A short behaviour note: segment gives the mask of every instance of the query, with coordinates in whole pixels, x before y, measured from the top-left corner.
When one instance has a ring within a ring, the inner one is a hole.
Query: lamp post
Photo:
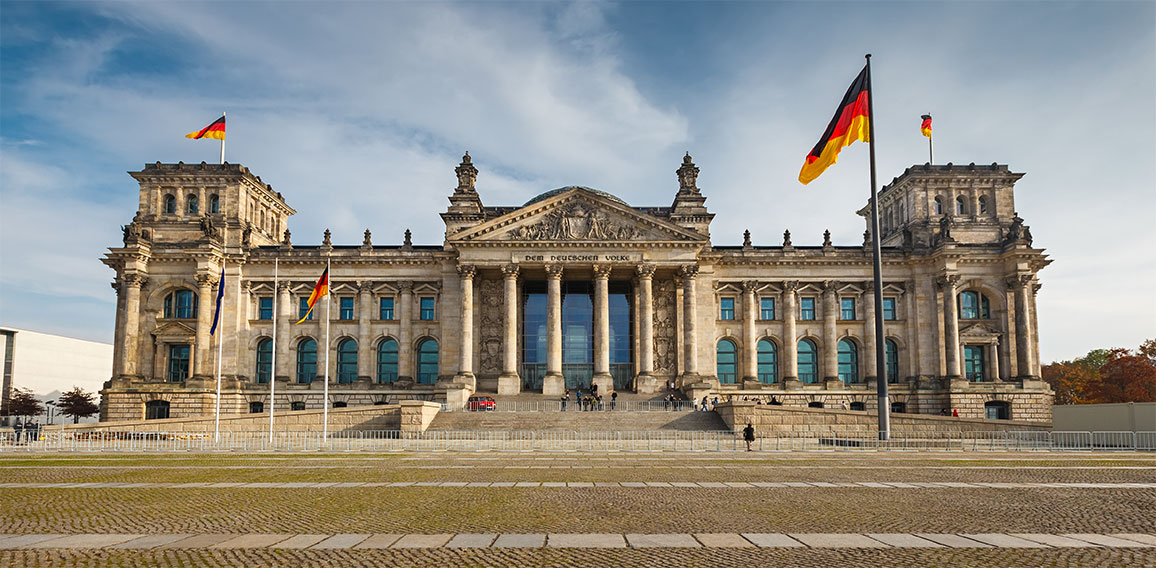
[[[53,420],[54,413],[56,406],[56,401],[50,401],[45,401],[46,407],[47,421],[47,425],[53,425]]]

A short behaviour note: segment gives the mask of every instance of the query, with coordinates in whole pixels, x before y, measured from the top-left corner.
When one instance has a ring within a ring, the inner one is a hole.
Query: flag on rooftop
[[[925,114],[921,116],[922,120],[921,127],[921,133],[926,137],[930,138],[932,134],[932,118],[930,114]]]
[[[209,138],[213,139],[224,140],[226,135],[226,119],[224,115],[209,125],[199,131],[193,132],[186,135],[186,138],[195,139]]]
[[[807,157],[799,175],[799,181],[805,185],[817,178],[831,165],[835,164],[840,150],[857,140],[869,143],[869,111],[868,104],[869,74],[866,66],[853,82],[847,91],[822,137]]]

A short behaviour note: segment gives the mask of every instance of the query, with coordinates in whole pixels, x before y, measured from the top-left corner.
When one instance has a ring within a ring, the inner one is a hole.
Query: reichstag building
[[[937,414],[946,407],[966,417],[1050,421],[1053,393],[1040,378],[1036,307],[1037,273],[1050,262],[1015,211],[1012,187],[1021,176],[1004,165],[922,165],[909,168],[880,191],[885,337],[875,337],[870,241],[860,246],[794,245],[788,232],[780,243],[713,246],[709,230],[713,217],[697,184],[698,169],[688,154],[678,169],[671,206],[633,206],[604,191],[575,186],[547,191],[518,206],[487,206],[475,185],[478,172],[467,154],[455,171],[458,180],[444,212],[445,242],[435,245],[395,244],[375,244],[368,229],[361,244],[333,244],[327,231],[321,244],[295,244],[287,225],[295,211],[282,195],[238,164],[152,164],[131,174],[140,184],[139,210],[124,230],[124,245],[110,249],[103,262],[115,271],[117,303],[113,376],[103,389],[101,420],[183,417],[213,413],[218,364],[223,377],[222,413],[233,414],[391,403],[403,399],[462,401],[472,392],[560,394],[566,387],[656,393],[674,387],[689,396],[744,396],[791,405],[874,410],[876,381],[889,381],[894,412]],[[326,343],[323,304],[299,325],[309,295],[327,263],[331,263],[330,332]],[[225,276],[221,327],[210,335],[222,264]],[[875,342],[884,341],[886,377],[876,377]],[[326,353],[329,364],[329,401],[323,399]]]

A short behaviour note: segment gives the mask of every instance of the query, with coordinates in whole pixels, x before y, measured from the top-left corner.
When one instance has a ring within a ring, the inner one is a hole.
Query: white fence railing
[[[325,440],[319,431],[278,432],[270,439],[268,432],[222,432],[217,440],[212,433],[170,432],[81,432],[41,431],[37,440],[24,435],[18,441],[12,432],[0,433],[0,453],[27,452],[177,452],[354,451],[377,452],[462,451],[524,452],[528,451],[573,452],[740,451],[747,450],[741,436],[728,431],[431,431],[418,434],[395,431],[333,431]],[[912,433],[894,432],[888,441],[880,441],[876,432],[814,432],[761,433],[751,446],[754,451],[1073,451],[1156,451],[1156,432],[1051,432],[1045,431]]]
[[[564,404],[559,400],[497,400],[492,410],[484,406],[489,403],[475,402],[453,405],[442,403],[441,411],[446,412],[475,411],[486,412],[579,412],[588,411],[611,412],[685,412],[702,410],[701,404],[697,405],[693,402],[684,400],[668,401],[649,401],[627,400],[613,401],[604,396],[601,403],[593,402],[583,404],[571,399]]]

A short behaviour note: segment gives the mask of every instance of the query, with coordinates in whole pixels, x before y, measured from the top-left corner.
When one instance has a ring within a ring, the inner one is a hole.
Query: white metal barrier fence
[[[441,412],[481,411],[510,412],[581,412],[585,411],[616,412],[685,412],[702,410],[701,405],[687,400],[665,401],[647,401],[627,400],[613,401],[606,397],[599,403],[582,404],[572,398],[564,404],[559,400],[496,400],[491,408],[488,402],[477,402],[471,401],[463,404],[451,405],[442,402]]]
[[[418,434],[393,431],[333,431],[325,440],[319,431],[276,432],[271,441],[267,432],[222,432],[218,441],[212,433],[170,432],[81,432],[41,431],[35,441],[24,435],[18,441],[12,432],[0,433],[0,453],[29,452],[171,452],[357,451],[376,452],[461,451],[521,452],[528,451],[569,452],[739,451],[747,450],[741,435],[726,431],[429,431]],[[876,431],[813,432],[763,433],[750,445],[753,451],[1113,451],[1156,451],[1156,432],[1052,432],[1044,431],[912,433],[894,432],[888,441],[879,441]]]

